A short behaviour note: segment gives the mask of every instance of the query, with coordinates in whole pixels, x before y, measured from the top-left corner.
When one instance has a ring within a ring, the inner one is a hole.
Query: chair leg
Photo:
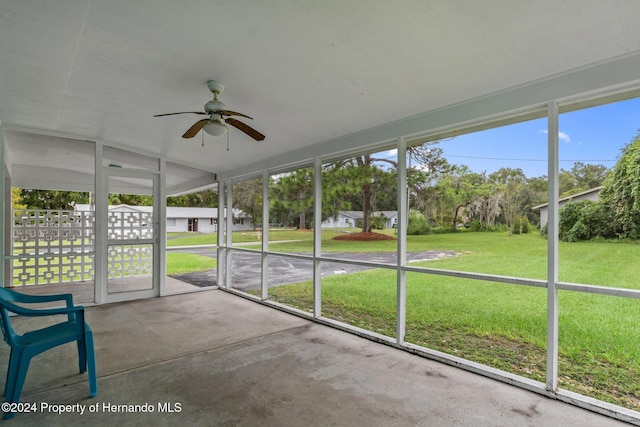
[[[15,386],[16,378],[17,373],[23,356],[21,349],[17,349],[12,348],[10,353],[10,357],[8,365],[7,372],[4,394],[5,398],[8,400],[12,393]]]
[[[14,363],[15,365],[14,353],[13,348],[11,348],[9,360],[7,370],[5,385],[4,393],[3,395],[5,398],[9,396],[13,381],[13,374],[15,370]]]
[[[86,339],[78,339],[77,342],[78,353],[79,359],[79,372],[83,374],[86,370],[86,357],[87,353],[86,348]]]
[[[10,391],[9,396],[6,396],[7,402],[12,403],[19,403],[21,393],[27,373],[30,362],[30,356],[25,356],[22,352],[20,359],[17,363],[17,369],[14,375],[14,379],[13,390]],[[15,413],[4,413],[3,418],[7,419],[15,417]]]
[[[96,363],[94,343],[93,334],[91,329],[87,327],[85,330],[85,346],[86,362],[88,370],[88,377],[89,385],[90,397],[97,397],[98,389],[96,367]]]

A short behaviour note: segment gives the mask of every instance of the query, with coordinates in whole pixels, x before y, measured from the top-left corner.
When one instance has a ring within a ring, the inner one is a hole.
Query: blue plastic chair
[[[36,296],[24,294],[0,287],[0,325],[5,341],[10,345],[11,349],[7,372],[4,394],[7,402],[18,404],[30,362],[33,357],[51,348],[70,342],[77,341],[79,360],[79,372],[83,373],[88,370],[89,391],[91,397],[95,397],[98,391],[97,384],[95,354],[92,330],[84,319],[84,306],[74,306],[72,294],[67,294]],[[19,335],[14,330],[11,323],[9,312],[28,317],[38,316],[67,315],[67,320],[53,325]],[[34,309],[14,304],[36,304],[53,301],[65,301],[66,307],[60,308],[46,308]],[[5,411],[4,418],[11,418],[16,414]]]

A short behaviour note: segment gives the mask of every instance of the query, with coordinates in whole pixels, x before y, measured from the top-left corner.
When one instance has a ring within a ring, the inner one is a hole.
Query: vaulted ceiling
[[[113,147],[165,158],[178,172],[166,182],[176,190],[198,185],[210,172],[232,177],[237,170],[247,171],[299,153],[371,131],[467,102],[544,81],[557,80],[593,66],[601,74],[620,72],[625,60],[640,58],[640,3],[635,0],[496,0],[474,1],[450,0],[270,0],[213,1],[209,0],[1,0],[0,5],[0,123],[5,130],[7,166],[16,187],[29,183],[29,172],[44,168],[79,171],[83,166],[81,153],[74,159],[67,140],[100,141]],[[213,97],[206,86],[209,79],[224,83],[225,90],[220,97],[228,109],[250,115],[254,120],[239,118],[267,136],[259,143],[233,127],[227,136],[184,139],[180,137],[201,115],[181,115],[153,118],[155,114],[200,110]],[[640,78],[637,68],[610,82],[614,85]],[[608,76],[598,76],[604,86]]]

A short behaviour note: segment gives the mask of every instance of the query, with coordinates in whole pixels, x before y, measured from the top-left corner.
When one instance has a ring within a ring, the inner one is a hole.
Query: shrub
[[[497,224],[489,227],[486,223],[481,222],[478,220],[472,220],[468,225],[468,230],[475,232],[504,232],[510,230],[506,224]]]
[[[590,240],[597,237],[602,238],[611,238],[616,236],[615,222],[610,210],[606,206],[603,202],[596,202],[587,200],[576,202],[569,202],[560,210],[559,217],[559,237],[561,241],[572,242]]]
[[[607,211],[611,213],[612,220],[615,224],[615,234],[620,238],[640,239],[640,132],[630,143],[621,150],[621,154],[616,164],[608,175],[603,184],[603,188],[600,194],[602,202],[608,207]]]
[[[477,220],[472,220],[469,224],[469,230],[475,232],[482,231],[482,224]]]
[[[548,225],[545,224],[540,230],[539,232],[540,236],[545,237],[545,239],[548,235]]]
[[[385,228],[386,222],[386,218],[382,215],[371,215],[370,220],[371,228],[374,229],[381,230]]]
[[[519,235],[521,232],[522,221],[520,216],[516,216],[513,221],[511,229],[512,234],[514,234]]]
[[[409,212],[407,231],[407,235],[418,235],[429,234],[431,229],[428,225],[424,216],[421,212],[417,210],[411,209]]]
[[[529,233],[530,229],[530,225],[529,220],[527,217],[521,217],[521,231],[524,235],[525,234]]]
[[[452,232],[451,227],[447,227],[439,226],[437,227],[435,227],[431,228],[430,233],[435,234],[447,234]]]

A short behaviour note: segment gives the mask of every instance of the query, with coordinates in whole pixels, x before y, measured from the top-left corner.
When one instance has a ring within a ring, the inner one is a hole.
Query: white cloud
[[[559,140],[563,141],[567,143],[571,143],[571,139],[570,137],[567,133],[560,131],[559,130],[558,135]],[[542,130],[540,132],[545,134],[549,134],[547,130]]]

